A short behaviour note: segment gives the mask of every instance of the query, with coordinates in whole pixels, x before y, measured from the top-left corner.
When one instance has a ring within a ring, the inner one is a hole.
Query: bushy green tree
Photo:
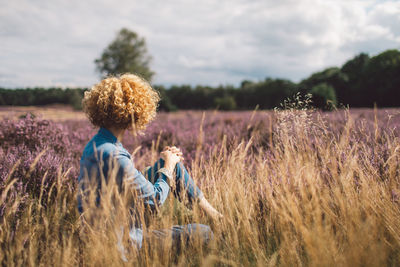
[[[225,95],[227,96],[220,97],[216,97],[214,100],[214,105],[215,105],[217,109],[224,110],[235,110],[237,106],[234,97],[229,95]]]
[[[341,71],[347,75],[350,82],[358,80],[363,74],[368,63],[370,59],[369,55],[365,53],[360,53],[360,54],[349,60],[342,66]]]
[[[159,94],[161,99],[158,109],[164,111],[176,111],[177,109],[177,107],[172,103],[167,91],[164,86],[154,86],[154,89],[158,91]]]
[[[67,103],[72,106],[75,110],[81,110],[82,108],[82,102],[83,94],[84,90],[79,88],[73,89],[69,89],[69,88],[65,90],[65,94],[67,99]]]
[[[375,56],[371,57],[363,53],[358,55],[344,64],[341,71],[349,77],[349,79],[346,85],[346,93],[344,96],[344,102],[349,104],[353,107],[372,107],[375,103],[382,107],[392,107],[399,106],[400,90],[400,51],[395,49],[391,50],[387,50]],[[341,102],[341,92],[336,88],[339,100]]]
[[[235,94],[236,102],[239,108],[244,109],[254,109],[257,105],[262,109],[270,109],[276,107],[286,98],[292,95],[296,92],[296,85],[289,80],[281,79],[274,79],[268,78],[263,81],[257,82],[243,81],[241,87]]]
[[[364,97],[365,91],[365,71],[369,63],[370,58],[368,54],[360,53],[360,54],[351,59],[344,64],[341,69],[341,72],[348,76],[348,80],[344,88],[335,88],[339,101],[339,102],[353,106],[361,106],[365,105],[365,101]]]
[[[314,106],[319,108],[326,109],[330,109],[337,105],[337,102],[335,90],[333,87],[326,83],[320,83],[320,84],[313,86],[310,92],[312,95],[312,101]]]
[[[324,83],[331,86],[334,90],[338,97],[338,102],[348,104],[345,96],[349,94],[348,89],[348,76],[342,72],[340,68],[336,67],[331,67],[319,72],[313,74],[308,78],[300,82],[299,86],[301,93],[308,93],[313,87]]]
[[[363,89],[364,103],[371,106],[375,103],[379,106],[393,107],[400,106],[400,50],[387,50],[371,58],[365,69],[362,85]]]
[[[103,77],[110,75],[115,75],[129,72],[137,74],[150,81],[155,73],[150,69],[149,64],[151,60],[151,57],[148,53],[145,40],[144,38],[138,36],[138,34],[123,27],[119,32],[116,37],[103,52],[99,59],[95,59],[96,69],[100,74]]]
[[[167,94],[172,103],[179,109],[193,109],[193,105],[192,100],[193,96],[192,89],[190,85],[185,85],[177,86],[175,85],[170,87]]]

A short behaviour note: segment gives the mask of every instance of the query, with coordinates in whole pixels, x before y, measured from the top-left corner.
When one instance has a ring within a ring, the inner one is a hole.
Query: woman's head
[[[87,115],[92,124],[96,126],[108,128],[117,128],[126,129],[132,125],[137,129],[142,129],[155,117],[157,105],[160,99],[159,95],[150,85],[147,81],[133,74],[125,74],[119,77],[110,77],[103,80],[99,83],[93,86],[90,90],[86,92],[82,101],[83,109]]]

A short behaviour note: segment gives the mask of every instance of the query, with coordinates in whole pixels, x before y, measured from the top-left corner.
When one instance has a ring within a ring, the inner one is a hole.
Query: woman
[[[146,171],[147,178],[135,168],[130,153],[120,144],[126,130],[136,131],[141,130],[155,117],[159,96],[145,80],[133,74],[126,74],[119,77],[106,78],[86,92],[82,102],[84,111],[93,125],[101,128],[85,147],[80,163],[78,206],[79,212],[84,213],[84,206],[88,186],[87,182],[96,184],[97,188],[96,204],[101,203],[101,191],[103,183],[115,178],[119,189],[124,191],[131,190],[144,205],[154,211],[165,202],[171,189],[177,197],[186,195],[190,202],[198,201],[201,208],[214,219],[223,216],[214,209],[205,198],[201,190],[197,187],[182,163],[183,158],[180,150],[175,147],[166,147],[161,153],[161,159]],[[188,240],[193,233],[200,234],[206,243],[213,234],[208,226],[200,224],[192,224],[181,226],[175,226],[171,229],[149,232],[160,238],[171,236],[173,241]],[[137,223],[130,231],[130,237],[140,249],[145,234]]]

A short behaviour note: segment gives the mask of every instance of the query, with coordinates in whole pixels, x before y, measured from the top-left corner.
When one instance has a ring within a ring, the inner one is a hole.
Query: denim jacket
[[[106,182],[109,175],[109,166],[115,167],[117,183],[121,188],[123,182],[125,187],[132,186],[137,192],[138,197],[143,199],[145,204],[153,208],[162,205],[165,201],[168,195],[170,188],[167,182],[167,177],[163,174],[158,175],[157,181],[153,184],[148,180],[135,168],[130,154],[110,131],[104,128],[100,128],[98,132],[89,142],[85,147],[80,162],[80,174],[78,178],[80,192],[84,192],[85,188],[85,183],[83,182],[86,176],[90,179],[96,179],[100,189],[103,177]],[[81,213],[83,212],[82,203],[82,196],[78,192],[78,208]],[[100,201],[100,196],[97,200]]]

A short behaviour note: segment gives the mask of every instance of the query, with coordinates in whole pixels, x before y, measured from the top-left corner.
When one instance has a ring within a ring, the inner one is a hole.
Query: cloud
[[[93,0],[81,1],[43,0],[35,1],[23,0],[6,2],[0,11],[0,74],[0,86],[89,86],[99,80],[93,62],[112,39],[120,28],[126,27],[137,32],[146,39],[150,53],[153,57],[152,67],[156,73],[155,83],[167,85],[174,84],[236,84],[245,79],[259,80],[268,77],[282,77],[297,81],[325,67],[343,64],[346,60],[361,52],[375,54],[389,48],[400,48],[400,1],[374,1],[370,0],[356,1],[291,0],[275,1],[254,0],[188,1],[177,0],[165,1],[97,1]]]

